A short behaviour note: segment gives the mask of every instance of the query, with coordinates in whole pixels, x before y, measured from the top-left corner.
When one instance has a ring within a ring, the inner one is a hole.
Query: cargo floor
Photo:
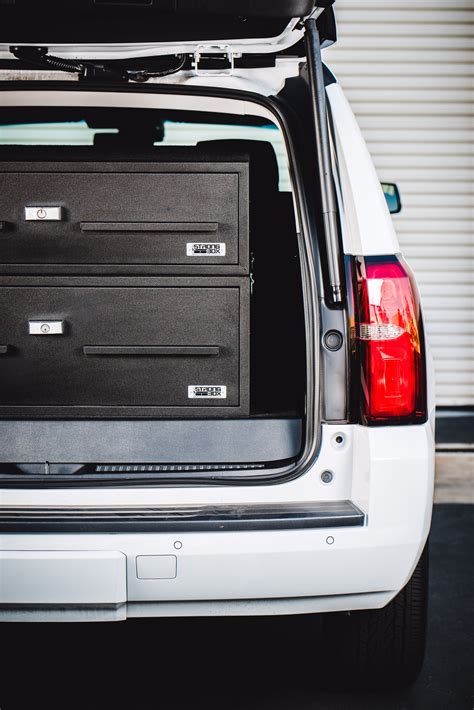
[[[165,464],[169,463],[198,464],[214,462],[231,463],[278,461],[294,458],[299,453],[302,437],[302,426],[300,418],[262,419],[249,419],[232,420],[92,421],[0,421],[0,464],[4,465],[13,462],[42,465],[47,461],[49,466],[56,464],[63,466],[63,473],[74,472],[66,465],[103,464]]]

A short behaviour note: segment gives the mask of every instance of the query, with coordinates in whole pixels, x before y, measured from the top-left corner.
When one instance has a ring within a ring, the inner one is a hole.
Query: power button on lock
[[[62,335],[64,332],[64,321],[60,320],[46,321],[31,320],[28,322],[29,332],[30,335]]]
[[[61,221],[63,218],[63,210],[61,206],[35,206],[25,207],[25,221]]]

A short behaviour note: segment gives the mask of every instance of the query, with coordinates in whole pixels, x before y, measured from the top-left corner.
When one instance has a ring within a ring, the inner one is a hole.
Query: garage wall
[[[428,336],[434,354],[437,379],[437,404],[451,406],[474,405],[473,185],[474,181],[473,126],[473,43],[474,3],[469,0],[372,0],[336,0],[339,40],[337,45],[324,51],[324,59],[336,74],[354,110],[375,162],[381,180],[398,182],[404,209],[393,219],[404,254],[415,271],[422,295]]]

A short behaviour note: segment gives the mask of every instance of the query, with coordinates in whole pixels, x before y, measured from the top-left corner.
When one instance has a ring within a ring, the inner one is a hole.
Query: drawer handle
[[[84,355],[89,356],[218,356],[221,349],[217,346],[84,346],[83,351]]]
[[[176,232],[199,233],[214,233],[218,231],[218,222],[212,222],[206,223],[180,222],[81,222],[80,227],[83,232],[163,232],[168,233]]]

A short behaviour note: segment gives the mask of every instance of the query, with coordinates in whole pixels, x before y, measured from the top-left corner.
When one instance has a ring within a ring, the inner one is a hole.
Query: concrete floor
[[[474,411],[458,411],[450,409],[441,409],[437,411],[436,426],[436,474],[435,503],[474,503]]]
[[[472,671],[474,625],[472,613],[473,505],[436,505],[431,536],[431,585],[427,655],[421,677],[411,689],[398,693],[344,693],[336,687],[323,690],[325,680],[320,670],[324,652],[318,637],[317,620],[300,617],[293,621],[286,619],[196,619],[136,620],[117,624],[29,625],[4,624],[1,628],[2,678],[0,685],[0,710],[40,710],[80,708],[84,710],[115,710],[119,708],[134,710],[459,710],[473,708],[469,700]]]
[[[436,470],[435,503],[474,503],[474,452],[468,451],[459,451],[455,453],[444,451],[438,451],[436,458]]]

